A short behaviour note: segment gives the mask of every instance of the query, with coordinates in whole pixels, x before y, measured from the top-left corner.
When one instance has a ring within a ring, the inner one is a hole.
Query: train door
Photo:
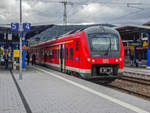
[[[80,42],[78,38],[76,41],[75,39],[75,66],[76,68],[80,68],[80,46],[79,48],[80,44],[79,45]]]
[[[64,52],[64,44],[60,45],[59,48],[60,52],[59,50],[60,54],[59,52],[60,55],[59,56],[59,63],[61,71],[63,71],[65,69],[65,65]]]

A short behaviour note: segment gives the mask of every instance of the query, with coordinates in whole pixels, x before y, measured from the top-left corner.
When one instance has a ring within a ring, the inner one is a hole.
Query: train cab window
[[[54,50],[52,50],[52,58],[54,58]]]
[[[73,60],[73,48],[70,48],[70,60]]]
[[[68,48],[66,48],[66,58],[68,61]]]
[[[78,45],[79,47],[78,41],[76,41],[76,49],[78,52]]]
[[[55,50],[55,58],[57,58],[57,50]]]

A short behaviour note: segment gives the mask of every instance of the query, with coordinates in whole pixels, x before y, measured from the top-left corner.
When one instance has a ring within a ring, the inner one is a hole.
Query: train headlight
[[[121,61],[122,61],[122,58],[118,59]]]
[[[90,61],[92,59],[89,58],[86,60]]]
[[[116,59],[116,62],[118,62],[118,59]]]
[[[94,58],[92,61],[93,62],[95,62]]]

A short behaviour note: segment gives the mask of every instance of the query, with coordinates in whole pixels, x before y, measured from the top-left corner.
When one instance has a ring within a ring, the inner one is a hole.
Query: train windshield
[[[111,34],[101,34],[95,33],[97,34],[89,34],[88,37],[90,43],[90,47],[91,51],[96,51],[94,52],[99,51],[109,51],[107,52],[112,51],[118,51],[119,49],[119,37],[117,35]]]

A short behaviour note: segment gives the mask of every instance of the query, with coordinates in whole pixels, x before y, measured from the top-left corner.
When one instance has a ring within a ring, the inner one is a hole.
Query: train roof
[[[83,28],[76,30],[71,31],[66,33],[67,34],[61,35],[61,36],[56,38],[52,38],[52,39],[45,42],[39,43],[31,46],[31,47],[40,46],[46,44],[47,44],[52,41],[64,38],[65,37],[79,32],[83,31],[87,34],[98,33],[109,33],[118,34],[117,30],[114,29],[109,27],[99,26],[93,26],[91,27]]]
[[[83,30],[87,33],[85,34],[99,33],[109,33],[118,34],[118,31],[113,28],[108,27],[104,26],[92,26],[94,27],[89,27]]]

